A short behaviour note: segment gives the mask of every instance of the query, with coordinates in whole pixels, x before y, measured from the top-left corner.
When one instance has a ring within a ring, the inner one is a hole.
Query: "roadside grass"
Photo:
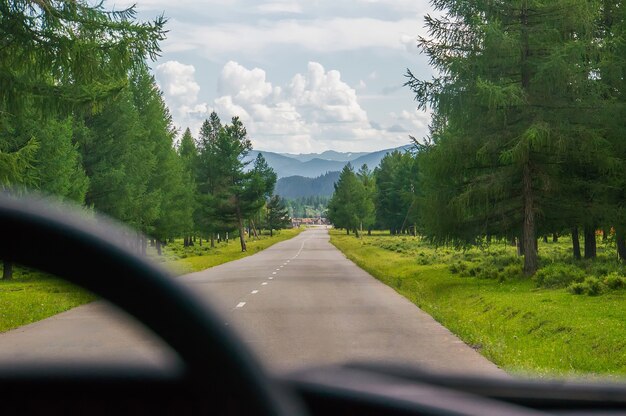
[[[96,299],[94,295],[71,284],[61,279],[56,278],[37,271],[20,267],[14,267],[14,279],[10,281],[0,280],[0,333],[17,327],[32,323]]]
[[[97,299],[94,295],[61,279],[27,268],[15,266],[13,280],[7,281],[0,280],[0,333],[38,321]],[[274,244],[295,237],[304,229],[289,229],[275,232],[273,237],[264,235],[255,240],[248,240],[248,252],[241,253],[238,239],[217,245],[216,249],[210,249],[206,242],[201,248],[197,242],[195,246],[184,248],[181,239],[163,248],[163,256],[158,257],[152,247],[147,255],[153,260],[158,262],[177,275],[201,270],[254,254]]]
[[[215,249],[210,249],[209,244],[205,241],[201,247],[197,241],[193,247],[183,247],[182,240],[177,240],[174,244],[170,244],[164,247],[163,256],[158,259],[155,254],[151,252],[151,257],[155,260],[161,262],[167,268],[177,275],[185,274],[202,270],[224,263],[240,259],[252,255],[269,247],[279,242],[290,239],[298,235],[305,228],[292,228],[273,232],[275,236],[261,235],[256,239],[247,240],[247,252],[241,252],[241,247],[238,238],[232,239],[227,243],[223,242],[216,245]]]
[[[568,281],[546,289],[538,279],[526,279],[521,274],[521,263],[515,253],[515,248],[501,244],[465,250],[446,248],[436,249],[427,243],[411,237],[394,237],[378,234],[360,239],[332,230],[331,242],[362,268],[416,304],[486,357],[512,374],[549,377],[572,376],[623,378],[626,374],[626,291],[620,287],[603,289],[600,296],[577,296],[567,289]],[[564,267],[572,272],[574,279],[593,277],[601,281],[603,274],[623,274],[623,270],[612,257],[610,245],[599,244],[599,260],[595,263],[569,261],[569,240],[563,239],[558,243],[540,243],[541,262],[546,269]]]

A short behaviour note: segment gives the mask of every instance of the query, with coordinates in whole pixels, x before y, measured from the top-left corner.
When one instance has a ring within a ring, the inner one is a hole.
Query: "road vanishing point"
[[[220,311],[226,325],[230,326],[271,371],[283,372],[312,366],[360,361],[413,364],[433,371],[489,376],[505,375],[503,371],[461,340],[408,300],[355,265],[330,243],[327,229],[309,229],[290,240],[278,243],[252,256],[180,277],[181,281]],[[170,349],[142,327],[103,301],[97,301],[0,335],[0,362],[23,363],[94,361],[100,362],[166,364],[176,359]]]

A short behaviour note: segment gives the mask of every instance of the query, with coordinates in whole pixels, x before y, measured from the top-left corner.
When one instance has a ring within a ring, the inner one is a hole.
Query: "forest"
[[[531,0],[462,2],[451,0],[432,0],[439,15],[426,17],[428,35],[418,40],[419,51],[427,57],[437,74],[431,79],[422,79],[407,70],[405,86],[411,90],[420,109],[433,112],[429,137],[415,141],[412,152],[389,154],[376,171],[344,169],[329,205],[329,215],[337,226],[358,233],[364,229],[385,228],[394,233],[417,233],[438,246],[478,247],[501,241],[516,245],[523,264],[523,274],[533,277],[541,266],[538,239],[556,241],[564,235],[570,243],[569,257],[593,261],[598,255],[597,236],[612,244],[614,262],[626,260],[626,142],[624,138],[626,114],[626,12],[621,1],[602,0]]]
[[[260,155],[251,163],[243,161],[252,147],[245,127],[236,116],[225,125],[214,112],[203,124],[197,138],[187,128],[178,144],[171,116],[149,67],[150,63],[160,55],[159,43],[166,38],[165,19],[161,16],[150,22],[137,22],[134,8],[113,12],[84,1],[71,2],[48,0],[39,2],[2,0],[0,4],[0,161],[0,190],[15,196],[33,192],[75,202],[90,210],[101,212],[123,222],[136,231],[127,242],[137,253],[145,253],[150,242],[160,254],[162,245],[177,237],[183,237],[186,246],[204,238],[212,245],[228,233],[239,237],[242,251],[246,250],[245,236],[258,233],[261,228],[284,228],[288,223],[286,202],[272,195],[277,176]],[[11,279],[13,264],[4,261],[3,279]]]

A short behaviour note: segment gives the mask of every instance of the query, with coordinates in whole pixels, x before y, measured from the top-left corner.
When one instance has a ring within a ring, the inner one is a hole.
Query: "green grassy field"
[[[10,281],[0,281],[0,333],[5,331],[43,319],[93,300],[95,296],[62,280],[44,274],[39,272],[15,266],[14,279]],[[154,260],[160,263],[177,275],[197,271],[254,254],[276,243],[294,237],[304,229],[290,229],[277,232],[273,237],[263,236],[256,240],[249,240],[247,253],[241,253],[238,239],[230,240],[229,244],[223,243],[219,244],[215,249],[210,249],[206,242],[201,248],[198,242],[192,247],[183,248],[182,239],[164,247],[163,256],[158,257],[152,248],[149,252],[149,256]]]
[[[608,244],[599,246],[599,260],[595,263],[569,261],[569,242],[566,238],[557,243],[540,243],[541,262],[544,266],[543,276],[531,280],[521,276],[521,262],[515,254],[515,248],[501,244],[482,249],[457,250],[450,248],[436,249],[414,237],[374,235],[360,240],[337,231],[331,231],[331,242],[357,264],[416,304],[485,356],[512,374],[549,376],[610,376],[622,378],[626,375],[626,291],[619,285],[610,285],[611,277],[623,276],[623,269],[612,258],[612,250]],[[600,282],[600,291],[577,295],[569,288],[585,279]]]

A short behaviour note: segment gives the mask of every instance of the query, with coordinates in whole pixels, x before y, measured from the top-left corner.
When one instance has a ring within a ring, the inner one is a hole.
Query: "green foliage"
[[[414,224],[418,219],[416,201],[418,186],[418,168],[416,157],[409,152],[395,151],[386,155],[374,172],[374,186],[372,193],[375,200],[376,212],[376,224],[381,228],[389,229],[392,234],[400,233]]]
[[[343,169],[335,186],[335,191],[328,205],[328,218],[337,227],[352,230],[358,235],[360,229],[372,227],[374,220],[374,207],[371,188],[366,187],[365,181],[371,181],[370,174],[366,167],[360,171],[360,177],[355,174],[350,162]],[[368,182],[367,186],[371,186]]]
[[[330,201],[330,197],[326,197],[318,195],[317,196],[301,197],[293,199],[286,199],[291,217],[300,218],[310,218],[325,217],[329,201]],[[280,179],[277,184],[280,182]]]
[[[557,264],[551,264],[542,268],[535,276],[535,280],[538,286],[549,288],[562,288],[567,286],[574,282],[579,283],[585,279],[586,273],[575,265],[555,263]]]
[[[595,227],[601,220],[602,196],[607,190],[607,166],[616,166],[616,160],[604,135],[602,105],[607,95],[596,74],[603,52],[597,29],[602,3],[597,1],[569,0],[542,0],[499,2],[478,1],[470,3],[453,0],[434,1],[439,17],[426,17],[429,36],[419,40],[420,49],[428,56],[438,75],[431,81],[418,80],[409,70],[407,84],[414,92],[421,108],[431,107],[434,111],[430,141],[419,153],[422,231],[433,241],[472,244],[486,236],[518,237],[524,256],[524,270],[527,275],[535,274],[538,264],[533,242],[540,231],[559,231],[580,224]]]
[[[270,230],[271,233],[273,229],[282,229],[287,228],[291,226],[291,220],[289,215],[289,211],[285,200],[277,195],[273,195],[269,200],[266,207],[267,211],[267,226]]]
[[[105,98],[120,91],[126,84],[129,70],[143,65],[146,58],[155,59],[159,52],[158,42],[165,38],[164,19],[160,17],[149,23],[136,23],[134,7],[117,11],[106,11],[100,3],[95,5],[85,0],[70,1],[52,0],[31,1],[23,0],[1,0],[0,6],[0,108],[14,115],[20,114],[24,108],[33,107],[37,113],[66,112],[78,105],[87,105],[93,108]]]

